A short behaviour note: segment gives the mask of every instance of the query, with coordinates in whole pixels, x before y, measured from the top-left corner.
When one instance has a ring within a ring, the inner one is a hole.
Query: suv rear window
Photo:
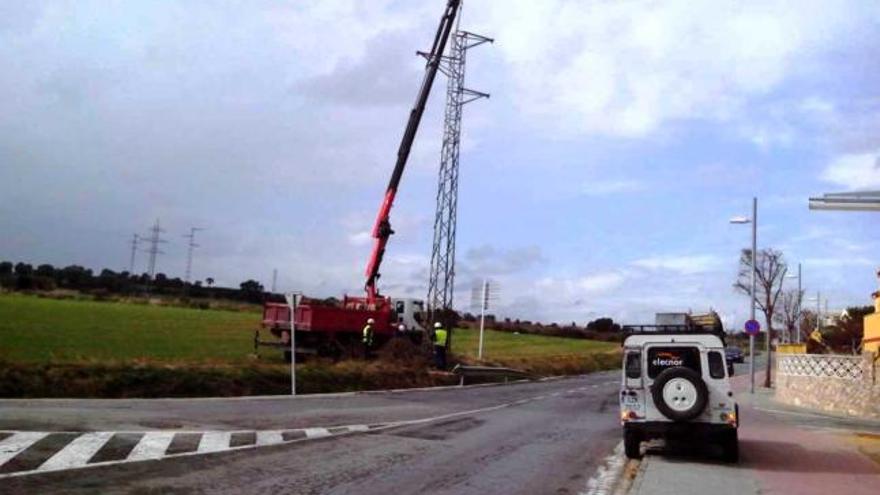
[[[694,347],[651,347],[648,351],[648,374],[649,378],[654,378],[667,368],[682,366],[701,373],[700,358],[700,353],[698,349]]]

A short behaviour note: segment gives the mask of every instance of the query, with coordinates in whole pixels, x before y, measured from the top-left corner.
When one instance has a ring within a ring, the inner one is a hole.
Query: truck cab
[[[426,332],[423,325],[425,312],[425,305],[423,300],[408,298],[392,298],[392,310],[396,316],[396,325],[404,325],[404,332]]]

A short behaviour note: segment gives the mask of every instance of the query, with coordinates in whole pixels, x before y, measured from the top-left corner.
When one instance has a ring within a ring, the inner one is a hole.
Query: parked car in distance
[[[724,349],[727,363],[744,363],[744,355],[741,349],[737,347],[729,346]]]

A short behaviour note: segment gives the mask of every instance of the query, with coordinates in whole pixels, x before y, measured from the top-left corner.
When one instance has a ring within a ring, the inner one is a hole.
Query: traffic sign
[[[760,331],[760,323],[756,320],[747,320],[744,326],[745,332],[751,335],[757,335]]]

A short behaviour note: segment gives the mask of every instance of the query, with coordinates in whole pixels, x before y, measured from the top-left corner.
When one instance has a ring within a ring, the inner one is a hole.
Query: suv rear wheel
[[[624,445],[626,457],[632,459],[639,459],[642,457],[641,452],[641,446],[642,436],[636,431],[628,428],[624,428]]]
[[[725,462],[736,463],[739,459],[738,436],[738,429],[732,429],[732,430],[725,432],[721,438],[722,456]]]

